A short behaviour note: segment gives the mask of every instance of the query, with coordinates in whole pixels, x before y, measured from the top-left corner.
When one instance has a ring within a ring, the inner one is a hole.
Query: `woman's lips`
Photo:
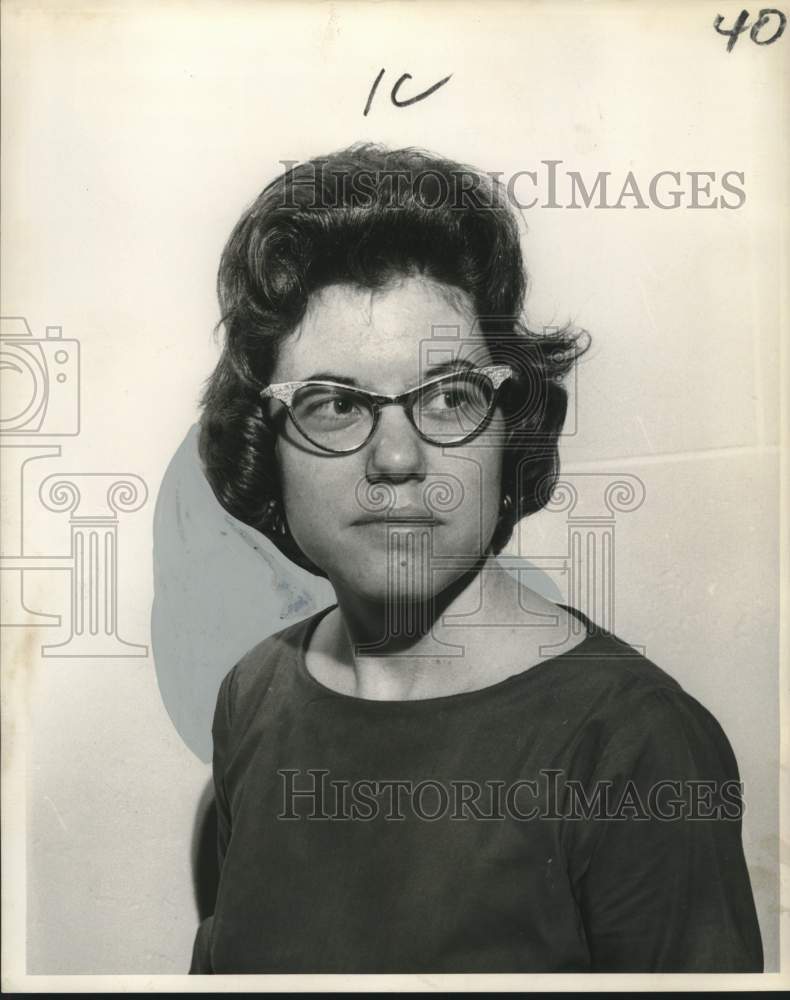
[[[393,524],[422,525],[437,525],[443,522],[434,513],[426,512],[423,508],[411,507],[402,507],[380,512],[364,514],[351,523],[355,525],[389,525]]]
[[[430,515],[412,516],[393,514],[382,516],[368,516],[356,519],[353,524],[359,526],[385,526],[390,525],[435,526],[443,523],[437,518]]]

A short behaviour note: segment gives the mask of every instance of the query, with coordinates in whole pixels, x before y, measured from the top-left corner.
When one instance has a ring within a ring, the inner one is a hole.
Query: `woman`
[[[567,406],[561,380],[584,348],[577,334],[534,335],[520,322],[526,285],[517,225],[500,187],[488,176],[423,152],[359,146],[295,167],[269,185],[238,222],[222,256],[218,284],[227,342],[203,397],[200,452],[211,487],[227,511],[263,532],[295,562],[331,580],[337,604],[262,641],[229,672],[219,692],[213,730],[221,873],[215,912],[197,931],[191,972],[345,973],[639,971],[760,971],[762,948],[740,837],[740,792],[735,758],[716,720],[666,673],[575,609],[553,604],[505,573],[495,559],[520,519],[546,505],[557,476],[557,445]]]

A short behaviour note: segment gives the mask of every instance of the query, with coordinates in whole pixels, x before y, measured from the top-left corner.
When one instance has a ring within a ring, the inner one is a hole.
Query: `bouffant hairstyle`
[[[299,549],[276,505],[282,502],[273,431],[266,419],[259,391],[269,384],[279,346],[301,321],[311,295],[327,285],[340,282],[375,291],[404,276],[421,275],[466,293],[475,308],[478,335],[483,337],[493,363],[509,363],[518,374],[499,391],[508,433],[503,445],[502,512],[489,546],[495,554],[507,543],[518,520],[546,505],[559,474],[558,439],[566,416],[567,394],[561,382],[585,347],[584,334],[566,329],[531,333],[522,317],[527,280],[521,250],[517,219],[497,178],[467,166],[414,148],[390,150],[379,145],[358,144],[341,151],[292,166],[270,183],[241,215],[222,253],[218,275],[218,294],[225,337],[219,362],[203,388],[198,449],[208,482],[221,505],[234,517],[265,534],[291,560],[317,575],[326,576]]]

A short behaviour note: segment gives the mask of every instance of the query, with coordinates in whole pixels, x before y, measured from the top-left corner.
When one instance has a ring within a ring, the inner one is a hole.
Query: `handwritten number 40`
[[[750,35],[752,41],[758,45],[767,45],[771,44],[780,38],[786,28],[786,17],[781,11],[772,8],[760,9],[758,20],[751,26]],[[733,27],[729,29],[722,29],[723,16],[719,15],[715,18],[713,26],[718,33],[729,37],[727,45],[727,53],[732,50],[740,34],[749,28],[747,21],[750,13],[746,10],[742,10]],[[774,14],[778,20],[777,28],[770,37],[758,38],[761,31],[767,24]]]

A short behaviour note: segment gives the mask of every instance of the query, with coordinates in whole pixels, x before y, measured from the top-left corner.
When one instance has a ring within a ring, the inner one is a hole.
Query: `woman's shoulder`
[[[617,687],[624,694],[631,691],[638,696],[648,691],[684,692],[679,682],[668,670],[661,667],[648,656],[646,650],[631,644],[612,631],[596,623],[579,610],[567,605],[560,605],[574,617],[580,620],[586,628],[585,640],[560,657],[574,681],[590,688],[604,690]]]
[[[565,656],[563,670],[554,673],[554,684],[572,690],[574,700],[585,705],[587,717],[594,720],[604,743],[609,745],[614,753],[648,754],[656,760],[677,757],[715,758],[730,771],[734,769],[734,755],[729,742],[717,718],[666,669],[658,665],[643,651],[628,643],[613,632],[597,625],[576,609],[568,608],[570,612],[584,621],[587,627],[587,639]]]
[[[305,618],[290,624],[262,639],[247,651],[226,674],[219,688],[218,702],[224,702],[228,718],[234,718],[237,705],[251,705],[256,703],[277,681],[283,670],[296,664],[306,637],[327,610],[323,609]]]

